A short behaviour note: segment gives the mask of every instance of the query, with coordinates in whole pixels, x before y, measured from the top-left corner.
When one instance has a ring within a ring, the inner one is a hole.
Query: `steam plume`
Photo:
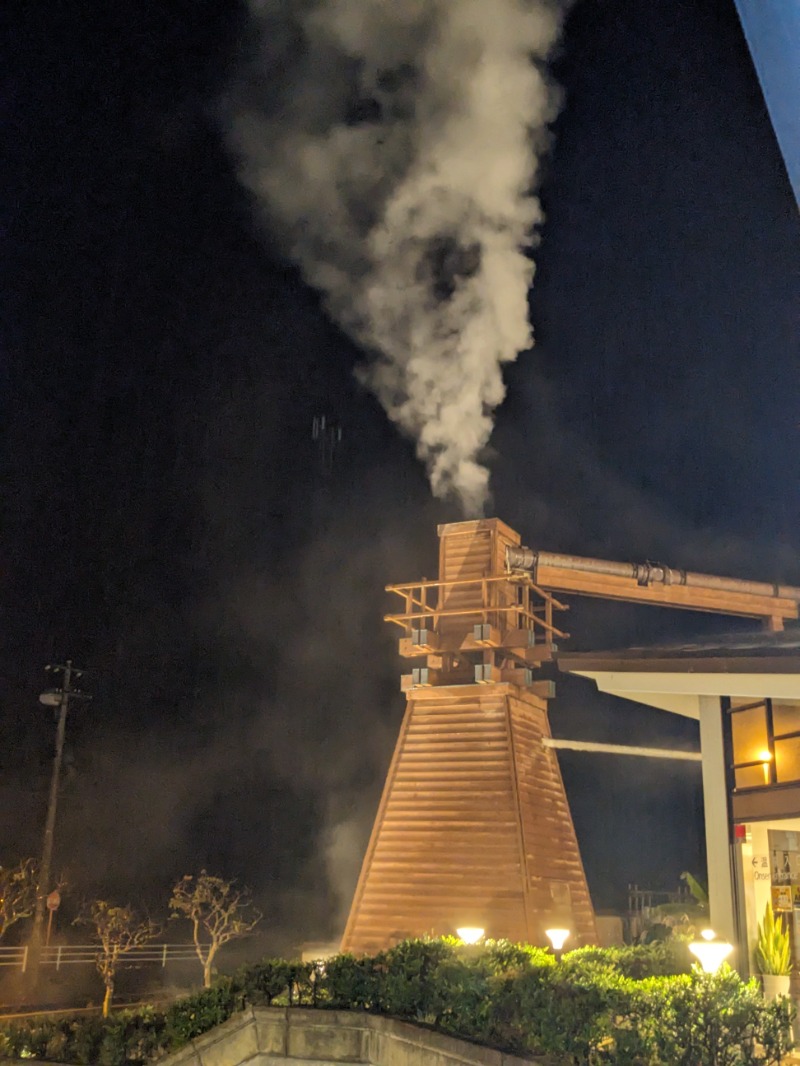
[[[301,268],[308,282],[323,293],[329,313],[372,356],[361,375],[399,427],[414,440],[437,496],[457,495],[467,513],[480,512],[487,498],[489,473],[480,460],[492,430],[492,413],[505,396],[501,367],[532,344],[527,298],[535,267],[527,254],[543,214],[533,192],[558,99],[543,66],[558,36],[562,7],[544,0],[252,0],[254,49],[228,99],[230,140],[241,161],[243,179],[255,193],[270,230]]]

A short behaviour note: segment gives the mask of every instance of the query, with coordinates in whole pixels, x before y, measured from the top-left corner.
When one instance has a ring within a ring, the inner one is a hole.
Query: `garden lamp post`
[[[456,930],[458,938],[466,945],[475,945],[483,938],[485,931],[483,928],[475,927],[461,927]]]
[[[544,931],[550,942],[557,960],[561,957],[562,950],[565,942],[570,936],[570,930],[563,928],[551,928]]]
[[[708,974],[713,974],[717,972],[722,964],[732,952],[733,945],[725,941],[716,939],[716,934],[710,929],[706,929],[701,932],[702,939],[689,944],[689,950],[698,960],[704,972]]]

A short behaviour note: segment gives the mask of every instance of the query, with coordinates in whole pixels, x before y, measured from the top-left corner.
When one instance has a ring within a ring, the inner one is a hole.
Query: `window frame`
[[[775,743],[800,737],[800,728],[779,734],[775,733],[773,709],[773,699],[769,697],[759,698],[735,707],[731,703],[731,697],[725,699],[725,711],[728,717],[728,728],[730,739],[731,758],[729,766],[732,787],[732,791],[739,793],[800,784],[800,775],[789,780],[778,781]],[[743,770],[758,766],[764,766],[764,760],[759,759],[740,762],[736,762],[733,747],[733,716],[738,713],[753,710],[762,706],[765,710],[766,748],[770,753],[769,766],[769,779],[762,784],[736,787],[736,770]],[[779,704],[787,701],[777,700]],[[800,713],[800,703],[797,711]]]

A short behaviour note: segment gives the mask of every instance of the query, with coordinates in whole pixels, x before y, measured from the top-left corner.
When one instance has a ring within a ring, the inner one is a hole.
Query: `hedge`
[[[123,1011],[103,1018],[35,1019],[0,1025],[0,1057],[41,1059],[74,1064],[121,1066],[149,1063],[221,1023],[248,1005],[281,1005],[360,1010],[412,1020],[467,1039],[518,1054],[548,1055],[567,1066],[750,1066],[782,1063],[789,1049],[793,1011],[788,1000],[765,1002],[755,981],[744,983],[728,966],[712,977],[690,969],[681,948],[663,944],[613,949],[587,948],[565,954],[559,962],[543,949],[494,941],[475,949],[444,940],[409,940],[375,956],[338,955],[319,965],[270,958],[242,969],[231,977],[220,977],[213,986],[178,1001],[165,1010]]]

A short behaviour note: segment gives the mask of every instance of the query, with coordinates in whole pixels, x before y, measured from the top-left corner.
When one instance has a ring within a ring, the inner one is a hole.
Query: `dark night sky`
[[[251,208],[214,124],[215,103],[234,65],[244,14],[233,2],[201,4],[11,4],[3,70],[3,534],[0,558],[1,862],[38,850],[52,741],[50,713],[36,704],[46,662],[69,655],[86,667],[94,702],[71,719],[57,858],[80,888],[156,900],[174,878],[202,866],[249,882],[267,908],[274,930],[305,938],[330,934],[355,873],[402,710],[393,637],[380,628],[384,583],[434,572],[436,521],[458,518],[456,509],[433,501],[411,450],[351,375],[360,353],[326,320],[315,297],[254,227]],[[566,93],[542,194],[547,215],[531,306],[538,347],[508,370],[509,393],[493,441],[494,510],[531,544],[798,583],[798,300],[800,221],[731,0],[582,0],[570,15],[556,73]],[[628,880],[664,887],[701,863],[697,772],[689,766],[632,767],[565,755],[561,763],[597,905],[613,905]],[[563,683],[551,716],[555,733],[693,744],[694,726],[597,697],[578,684]],[[575,649],[689,635],[710,624],[696,618],[575,602],[570,621]],[[332,472],[326,475],[309,430],[320,412],[341,422],[344,438]]]

